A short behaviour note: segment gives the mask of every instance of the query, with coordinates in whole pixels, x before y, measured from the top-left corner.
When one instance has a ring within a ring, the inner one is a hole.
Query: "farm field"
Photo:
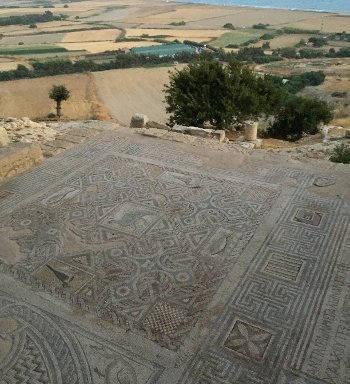
[[[207,30],[201,29],[198,30],[194,29],[183,29],[165,28],[153,29],[128,28],[126,31],[126,37],[142,37],[142,35],[149,35],[149,38],[163,36],[165,40],[171,41],[177,39],[181,41],[185,40],[189,40],[198,42],[202,42],[209,41],[220,36],[224,34],[228,30],[220,29]]]
[[[64,47],[45,45],[39,45],[35,46],[24,46],[18,47],[14,46],[4,47],[0,47],[0,56],[3,55],[23,55],[42,54],[46,54],[59,53],[66,52],[66,49]]]
[[[337,31],[349,30],[349,17],[325,13],[283,10],[275,10],[205,5],[201,4],[171,3],[153,0],[147,1],[121,0],[118,4],[113,0],[103,1],[84,1],[65,4],[54,2],[54,8],[50,9],[55,15],[64,14],[68,16],[66,20],[38,23],[36,29],[31,29],[26,25],[12,25],[0,27],[1,34],[0,47],[9,47],[13,48],[20,43],[26,46],[49,45],[58,45],[70,51],[84,50],[89,53],[95,53],[122,48],[129,48],[137,46],[147,46],[150,42],[126,42],[122,44],[114,45],[114,39],[119,36],[134,37],[146,34],[150,36],[165,36],[166,40],[190,40],[198,42],[210,41],[216,39],[214,44],[221,48],[229,44],[240,44],[262,35],[264,31],[251,29],[252,25],[258,23],[268,24],[273,28],[281,28],[287,26]],[[47,9],[43,7],[34,8],[41,3],[29,0],[21,3],[24,7],[13,9],[0,9],[0,17],[15,14],[42,13]],[[289,45],[293,45],[299,36],[282,36],[271,43],[271,47]],[[229,31],[223,28],[224,23],[231,23],[238,29],[234,31]],[[186,25],[174,27],[171,23],[184,21]],[[9,1],[8,5],[19,5],[14,1]]]
[[[299,43],[302,38],[306,41],[307,41],[309,37],[313,36],[309,34],[296,34],[294,35],[283,35],[272,38],[274,39],[268,40],[271,49],[284,48],[282,47],[294,46],[298,43]],[[257,43],[252,45],[255,47],[261,47],[265,41],[260,41]]]
[[[341,32],[345,31],[349,33],[350,31],[350,15],[348,16],[337,15],[317,13],[317,17],[299,20],[287,23],[281,26],[297,28],[306,29],[322,30],[324,32]]]
[[[152,120],[159,122],[165,123],[166,117],[165,106],[163,102],[164,98],[163,90],[164,86],[169,80],[169,67],[159,68],[137,68],[107,71],[94,73],[97,91],[98,95],[108,109],[112,117],[116,119],[122,124],[129,125],[131,118],[134,113],[144,113]]]
[[[53,84],[60,84],[64,85],[70,90],[71,96],[69,100],[63,103],[62,108],[64,118],[69,119],[88,119],[92,118],[109,119],[109,114],[97,97],[95,89],[94,79],[91,74],[74,74],[72,75],[64,75],[52,77],[46,77],[35,79],[27,79],[1,83],[0,108],[2,116],[21,117],[26,116],[30,118],[45,118],[50,113],[55,113],[55,102],[48,97],[49,91]],[[32,96],[35,91],[35,97]]]
[[[242,44],[250,40],[256,39],[260,37],[264,32],[265,31],[253,29],[248,29],[244,30],[237,30],[225,33],[223,35],[211,42],[212,46],[219,47],[223,48],[230,44],[235,44],[237,45]]]

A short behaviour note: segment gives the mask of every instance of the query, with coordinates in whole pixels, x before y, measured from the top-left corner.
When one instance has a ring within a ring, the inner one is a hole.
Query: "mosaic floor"
[[[201,156],[182,151],[171,143],[148,142],[136,143],[130,138],[108,133],[48,161],[41,166],[1,186],[0,211],[0,322],[0,383],[122,383],[164,383],[350,384],[350,204],[344,196],[322,197],[309,191],[311,186],[327,187],[337,182],[336,176],[302,171],[284,167],[231,170],[208,167]]]

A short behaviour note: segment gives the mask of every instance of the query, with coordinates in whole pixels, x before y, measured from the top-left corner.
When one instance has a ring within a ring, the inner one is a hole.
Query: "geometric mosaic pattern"
[[[229,335],[224,344],[228,348],[242,355],[255,360],[260,361],[263,359],[266,350],[270,342],[272,337],[271,333],[268,332],[256,327],[238,320],[237,320],[234,325]]]
[[[81,384],[104,383],[108,384],[121,383],[139,383],[137,377],[145,383],[155,382],[164,368],[114,347],[113,342],[106,343],[106,341],[59,318],[10,296],[1,294],[0,299],[0,382],[6,384]]]
[[[250,262],[248,269],[239,283],[238,289],[233,290],[225,307],[213,326],[205,342],[184,372],[181,383],[209,383],[312,384],[350,383],[350,330],[349,325],[350,303],[350,213],[345,201],[335,198],[324,198],[307,192],[306,188],[313,184],[313,177],[305,173],[292,171],[288,174],[284,168],[280,175],[278,170],[271,171],[271,178],[275,181],[280,177],[292,177],[298,180],[298,187],[274,227]]]
[[[150,328],[156,332],[159,332],[168,335],[174,334],[185,319],[185,314],[181,311],[176,308],[169,305],[165,303],[158,303],[150,314],[145,321],[145,326]]]
[[[0,295],[0,383],[52,383],[233,384],[350,384],[350,203],[345,196],[327,196],[327,186],[337,182],[334,176],[315,174],[297,169],[248,167],[243,170],[211,170],[203,165],[200,157],[173,149],[173,143],[148,145],[130,144],[111,135],[110,139],[95,139],[12,180],[0,189],[0,236],[14,253],[0,252],[0,272],[9,274],[14,285],[19,281],[34,288],[35,296],[68,310],[76,321],[76,325],[9,296]],[[77,325],[82,313],[96,325],[101,335],[97,336]],[[110,333],[102,338],[103,329],[105,324]]]
[[[77,303],[108,321],[126,326],[172,349],[176,349],[199,318],[237,258],[253,235],[255,230],[272,205],[279,192],[278,188],[261,183],[217,178],[209,175],[185,171],[134,159],[127,156],[105,154],[55,186],[43,191],[23,206],[10,212],[2,222],[4,228],[11,228],[23,256],[13,267],[27,275],[35,285]]]

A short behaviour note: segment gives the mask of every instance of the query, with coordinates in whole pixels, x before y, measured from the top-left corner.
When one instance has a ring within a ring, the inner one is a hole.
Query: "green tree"
[[[333,117],[332,111],[326,102],[317,99],[293,96],[291,96],[286,101],[284,105],[276,113],[274,122],[267,132],[270,137],[281,139],[294,140],[298,140],[305,134],[314,134],[318,132],[318,127],[321,122],[328,123]]]
[[[251,70],[237,61],[233,61],[225,66],[217,61],[199,61],[190,64],[182,70],[176,70],[170,74],[170,83],[165,88],[165,100],[167,104],[166,111],[170,114],[169,125],[180,124],[189,126],[194,125],[202,128],[205,123],[210,123],[219,129],[227,127],[234,123],[239,122],[249,117],[255,117],[267,110],[270,105],[267,95],[277,89],[271,84],[269,89],[264,80],[257,78]]]
[[[165,100],[167,104],[166,111],[170,114],[169,125],[180,124],[189,126],[193,125],[201,127],[208,122],[219,129],[227,127],[234,123],[239,123],[248,118],[254,118],[269,111],[273,101],[278,103],[280,91],[272,83],[257,77],[249,68],[234,60],[225,66],[217,61],[198,61],[190,64],[182,70],[176,70],[170,74],[170,83],[165,88]]]
[[[233,24],[231,23],[227,23],[223,25],[223,28],[234,30],[235,30],[235,28]]]
[[[55,100],[56,102],[56,106],[57,116],[61,118],[61,105],[62,101],[66,101],[70,96],[70,93],[68,89],[63,85],[53,85],[49,93],[49,98]]]

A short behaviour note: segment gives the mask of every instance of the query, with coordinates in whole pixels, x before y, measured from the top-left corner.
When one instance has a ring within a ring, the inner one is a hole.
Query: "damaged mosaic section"
[[[19,247],[21,255],[15,261],[4,257],[2,268],[20,276],[25,281],[84,308],[109,321],[124,325],[169,348],[176,349],[197,321],[217,290],[219,285],[253,235],[257,227],[272,205],[279,193],[277,186],[233,178],[220,178],[207,174],[193,173],[134,159],[129,156],[107,155],[92,164],[87,165],[57,187],[45,190],[30,202],[9,214],[4,222],[3,231],[12,231],[12,239]]]

